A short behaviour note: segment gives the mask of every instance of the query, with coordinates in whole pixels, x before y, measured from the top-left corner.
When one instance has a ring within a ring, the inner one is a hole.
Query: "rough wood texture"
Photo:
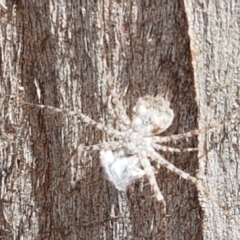
[[[179,1],[81,1],[77,0],[57,2],[45,0],[27,1],[21,0],[15,5],[8,4],[0,10],[0,51],[1,103],[0,162],[1,176],[0,221],[1,225],[0,238],[9,239],[164,239],[159,225],[161,218],[158,205],[153,198],[149,185],[139,182],[130,187],[126,194],[117,191],[103,176],[98,153],[83,153],[72,151],[79,143],[88,144],[99,143],[104,137],[102,133],[89,126],[83,125],[78,118],[27,106],[20,106],[17,102],[17,96],[22,96],[31,103],[39,103],[83,112],[95,120],[111,124],[106,107],[108,84],[113,84],[121,93],[128,85],[128,91],[124,99],[130,116],[131,108],[139,97],[145,95],[167,94],[171,101],[175,114],[175,121],[166,134],[185,132],[222,119],[226,115],[239,107],[239,25],[240,7],[233,1],[211,1],[207,4],[196,2],[192,5]],[[183,170],[199,177],[209,189],[209,193],[224,206],[231,216],[239,216],[239,183],[238,174],[239,144],[238,139],[239,125],[236,121],[199,138],[199,145],[196,138],[178,142],[177,146],[194,147],[199,146],[199,153],[163,154],[167,159]],[[159,185],[167,204],[167,226],[166,239],[238,239],[239,226],[210,198],[197,192],[196,187],[162,168],[157,177]],[[66,161],[70,164],[66,171]]]
[[[185,5],[189,26],[189,34],[191,41],[191,49],[195,83],[196,83],[197,99],[199,110],[199,128],[209,123],[219,121],[233,112],[239,109],[239,90],[240,84],[239,75],[240,59],[239,54],[240,30],[239,26],[240,22],[240,5],[238,0],[233,1],[199,1],[192,3],[185,1]],[[198,177],[204,181],[211,194],[231,216],[238,220],[240,215],[239,194],[239,178],[240,174],[239,163],[239,119],[235,119],[231,123],[225,125],[221,128],[215,129],[205,136],[199,136],[199,170]],[[203,197],[201,204],[204,210],[203,227],[203,233],[204,239],[239,239],[240,225],[233,220],[225,215],[221,209],[216,208],[216,204]]]

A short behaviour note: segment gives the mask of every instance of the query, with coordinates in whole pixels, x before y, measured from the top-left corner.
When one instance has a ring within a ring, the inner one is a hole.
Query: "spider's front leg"
[[[37,107],[43,109],[48,109],[54,112],[62,113],[69,116],[78,116],[82,122],[88,125],[90,125],[102,131],[106,132],[110,135],[116,136],[120,136],[122,135],[121,132],[117,131],[116,129],[107,127],[103,124],[92,119],[86,115],[79,111],[73,111],[55,107],[49,106],[47,105],[35,104],[27,102],[21,99],[20,98],[19,103],[23,105],[27,105],[33,107]]]

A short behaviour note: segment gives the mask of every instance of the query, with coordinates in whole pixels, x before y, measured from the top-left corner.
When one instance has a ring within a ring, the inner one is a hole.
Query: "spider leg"
[[[65,164],[66,166],[64,170],[64,175],[67,169],[68,163],[70,162],[74,155],[76,155],[78,151],[85,151],[90,152],[104,150],[114,150],[120,146],[120,144],[115,142],[107,142],[99,144],[98,144],[87,146],[81,144],[76,148],[73,149],[70,154],[68,158],[66,159]]]
[[[174,148],[158,144],[153,144],[153,147],[157,150],[168,151],[173,153],[174,152],[185,152],[198,151],[198,148]]]
[[[155,177],[153,168],[150,163],[149,159],[145,156],[140,155],[139,158],[141,164],[144,170],[146,177],[147,177],[153,191],[157,200],[160,204],[160,212],[162,217],[161,219],[160,228],[165,234],[166,228],[166,203],[162,194],[159,188]]]
[[[121,145],[119,142],[103,142],[105,143],[90,145],[91,146],[86,146],[82,144],[77,147],[76,149],[80,151],[87,151],[92,152],[92,151],[109,150],[114,150],[122,146]]]
[[[33,104],[22,100],[19,102],[21,103],[29,106],[36,107],[44,109],[48,109],[54,111],[54,112],[58,112],[71,116],[76,116],[80,117],[81,121],[85,123],[95,127],[100,130],[104,131],[115,136],[121,136],[122,134],[118,131],[112,128],[109,128],[105,126],[105,125],[94,120],[90,118],[84,114],[79,111],[76,112],[76,111],[67,110],[59,108],[46,105],[37,104]]]
[[[165,167],[171,171],[177,174],[184,179],[188,180],[193,183],[202,194],[213,201],[223,212],[226,216],[233,220],[236,224],[240,225],[240,221],[238,220],[234,217],[230,215],[230,214],[221,203],[212,196],[207,189],[203,186],[201,182],[198,182],[196,178],[191,176],[189,175],[191,174],[186,173],[173,165],[152,149],[152,150],[149,155],[150,158],[155,160],[161,165]]]
[[[227,123],[233,119],[233,118],[237,116],[236,113],[234,114],[228,118],[223,120],[218,123],[211,125],[208,126],[198,130],[193,130],[186,133],[184,133],[168,136],[153,136],[153,138],[156,142],[160,143],[172,141],[177,140],[179,140],[192,137],[197,135],[205,133],[210,130],[214,128],[220,127],[221,126],[226,123]]]
[[[159,154],[152,148],[149,152],[149,157],[153,160],[157,161],[160,165],[161,166],[163,166],[169,170],[177,174],[181,177],[186,180],[188,180],[194,184],[197,185],[197,180],[196,178],[191,176],[190,174],[186,173],[169,162]]]
[[[129,118],[123,105],[123,103],[121,97],[119,97],[115,90],[115,87],[111,92],[111,94],[109,99],[109,103],[111,103],[111,105],[114,105],[113,110],[114,108],[115,116],[116,114],[118,121],[121,123],[118,125],[122,126],[122,125],[126,126],[130,126],[131,122],[130,118]],[[123,96],[125,95],[126,91],[126,89],[123,94]]]
[[[151,186],[156,197],[157,201],[164,201],[163,195],[162,195],[157,183],[156,179],[154,175],[154,172],[149,160],[145,157],[140,156],[139,159],[142,166],[148,179]]]

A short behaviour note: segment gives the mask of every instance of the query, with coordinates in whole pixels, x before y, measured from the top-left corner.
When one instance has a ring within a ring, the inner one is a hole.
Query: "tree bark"
[[[121,94],[128,89],[123,101],[129,115],[138,98],[147,94],[153,96],[160,94],[168,96],[175,114],[174,122],[165,135],[186,132],[218,122],[239,109],[239,6],[236,1],[208,1],[200,3],[195,1],[146,1],[65,1],[61,2],[44,0],[32,1],[21,0],[12,5],[7,2],[0,12],[1,88],[0,177],[1,181],[0,216],[1,226],[0,237],[7,239],[240,239],[237,234],[240,229],[237,219],[239,215],[239,176],[238,161],[239,152],[238,131],[238,119],[197,137],[168,144],[179,147],[198,147],[199,153],[193,152],[177,154],[161,153],[168,160],[181,169],[198,178],[208,191],[202,192],[195,186],[163,168],[156,175],[158,183],[167,204],[167,229],[164,235],[159,227],[162,217],[146,178],[130,186],[126,193],[117,191],[105,178],[99,162],[99,152],[82,152],[73,150],[80,144],[89,145],[100,143],[105,137],[102,132],[81,122],[78,117],[20,104],[19,97],[31,103],[48,105],[81,112],[95,120],[111,127],[115,120],[109,118],[107,103],[109,91],[112,86]]]
[[[217,201],[212,201],[203,196],[201,200],[201,204],[203,211],[203,233],[204,239],[240,239],[239,232],[240,228],[239,219],[240,208],[239,201],[239,179],[240,171],[238,167],[239,157],[239,88],[240,84],[239,77],[239,45],[240,37],[239,32],[240,14],[239,16],[240,5],[238,1],[204,1],[196,3],[185,1],[185,7],[187,15],[189,27],[189,34],[191,41],[191,52],[196,88],[199,117],[198,123],[200,128],[210,123],[219,122],[223,119],[237,113],[233,120],[214,130],[205,135],[199,135],[199,167],[198,178],[202,180],[207,187],[211,197]]]

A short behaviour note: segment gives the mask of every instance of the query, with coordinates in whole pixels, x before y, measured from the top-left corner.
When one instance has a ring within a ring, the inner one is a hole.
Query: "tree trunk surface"
[[[99,152],[74,151],[78,146],[98,144],[106,139],[104,133],[85,123],[78,117],[22,104],[19,98],[34,104],[42,104],[83,113],[91,118],[111,127],[116,121],[109,117],[108,98],[112,86],[121,95],[127,90],[123,100],[129,115],[138,98],[145,95],[166,95],[170,100],[175,117],[171,126],[163,135],[176,134],[186,132],[220,122],[235,112],[239,114],[239,78],[240,4],[236,1],[157,1],[128,1],[124,0],[108,1],[51,1],[41,0],[29,1],[19,0],[14,4],[10,1],[2,1],[0,8],[0,99],[1,103],[0,148],[0,238],[5,239],[172,239],[240,239],[240,230],[239,161],[239,116],[234,116],[233,120],[198,136],[168,144],[179,148],[198,147],[199,152],[161,153],[167,160],[179,168],[197,178],[204,187],[205,191],[161,167],[156,177],[167,205],[166,230],[165,235],[159,227],[163,217],[146,178],[140,180],[130,186],[126,192],[119,192],[105,177],[99,161]]]
[[[196,90],[196,98],[199,111],[198,125],[200,129],[205,125],[218,122],[236,113],[231,122],[226,123],[222,127],[216,128],[205,135],[199,135],[199,152],[198,156],[199,164],[198,179],[201,179],[211,195],[212,201],[205,197],[203,199],[199,196],[204,214],[202,219],[203,235],[204,239],[240,239],[240,195],[239,190],[240,182],[239,178],[240,174],[239,163],[239,112],[239,92],[240,82],[239,78],[240,68],[240,58],[239,54],[240,46],[240,1],[209,1],[195,2],[185,0],[185,7],[189,28],[190,45]]]

